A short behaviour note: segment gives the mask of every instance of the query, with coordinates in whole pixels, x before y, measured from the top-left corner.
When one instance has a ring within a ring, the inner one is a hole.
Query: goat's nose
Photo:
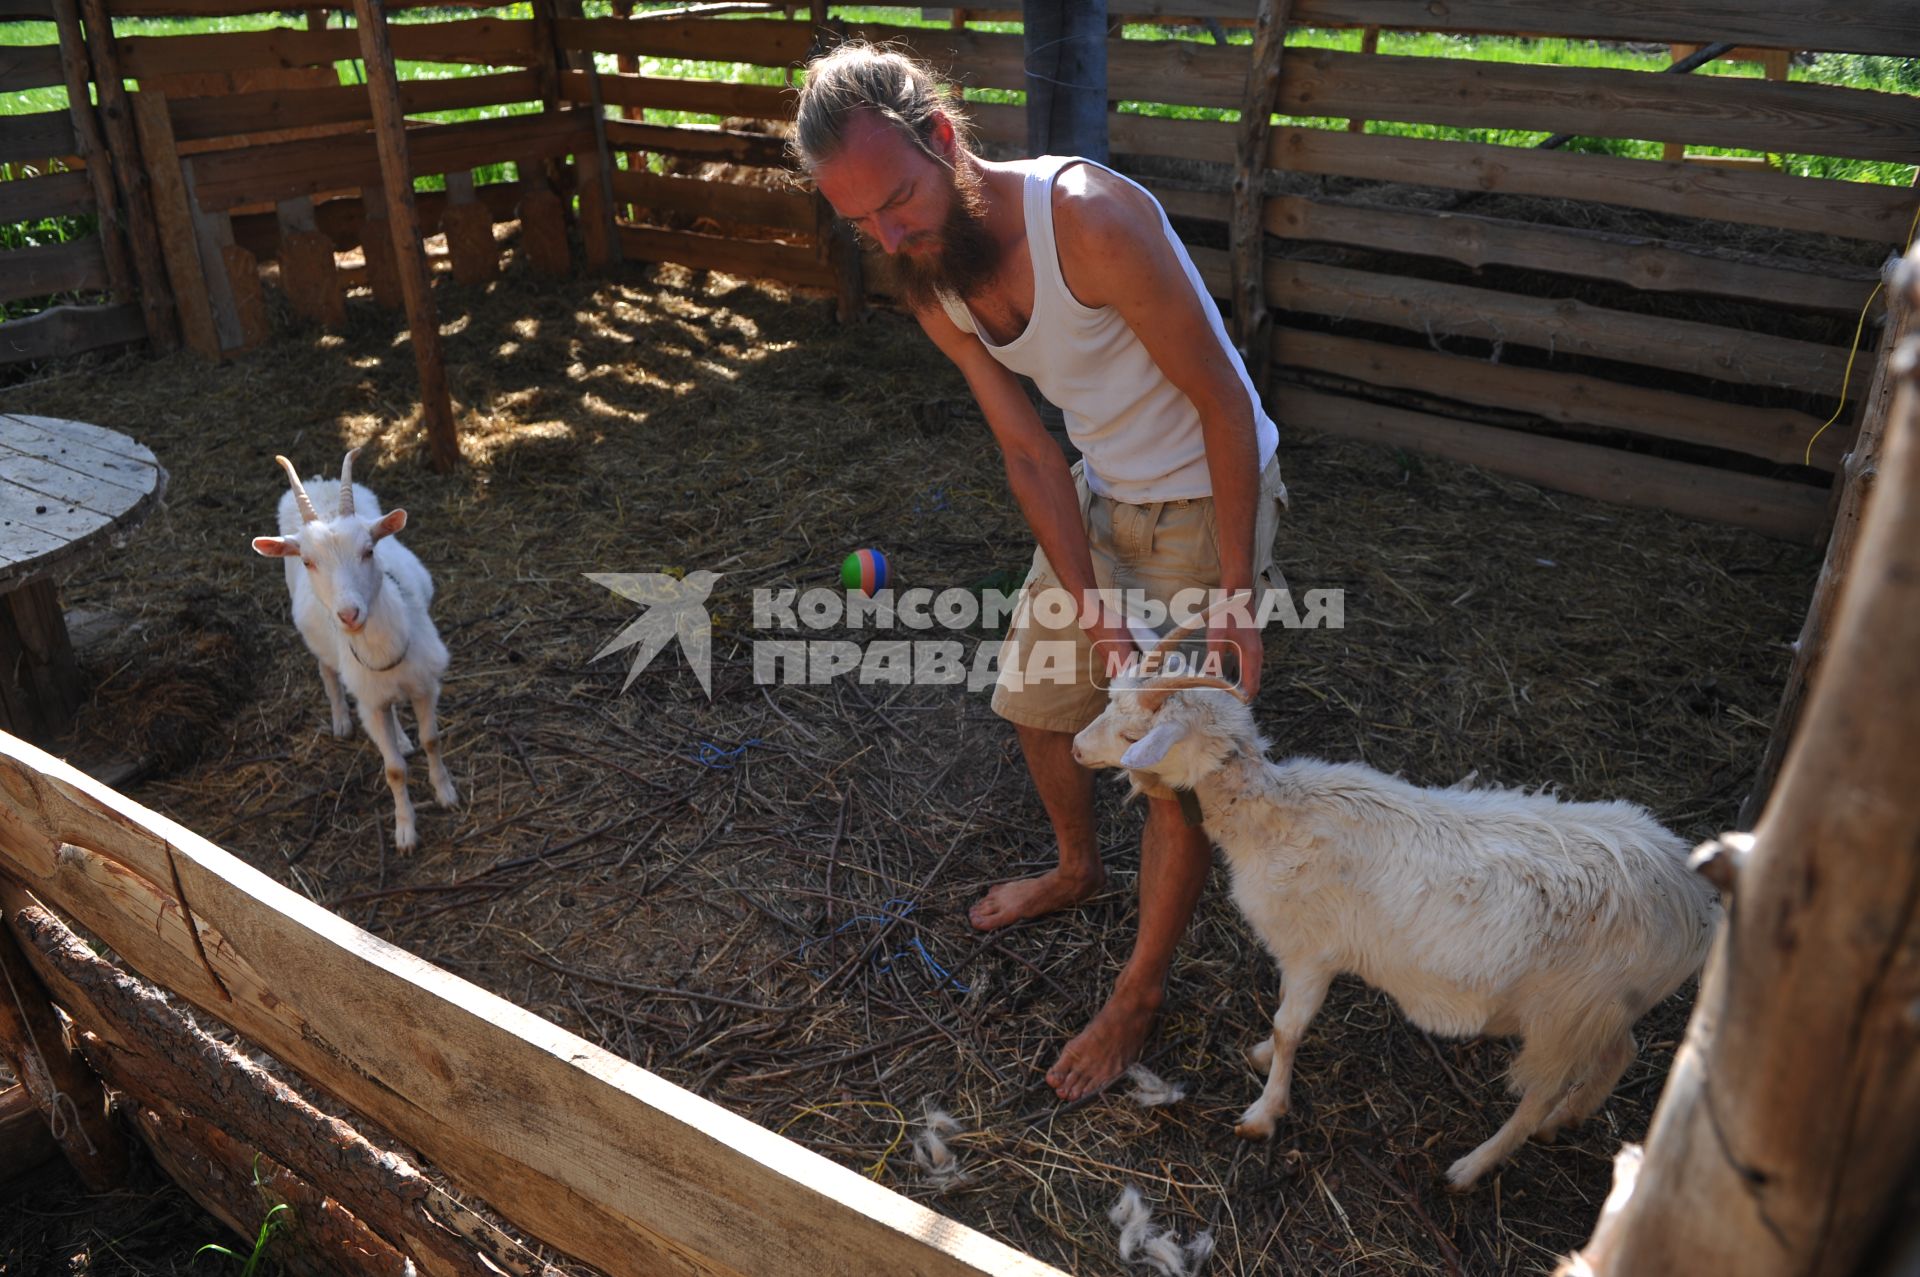
[[[360,609],[355,606],[347,606],[338,610],[337,615],[341,622],[348,627],[356,626],[359,622],[362,614]]]

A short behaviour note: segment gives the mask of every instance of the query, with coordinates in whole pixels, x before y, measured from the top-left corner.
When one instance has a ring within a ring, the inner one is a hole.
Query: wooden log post
[[[343,328],[346,318],[345,295],[337,268],[333,238],[318,230],[311,198],[304,196],[278,202],[276,213],[279,237],[280,282],[294,312],[327,328]]]
[[[74,0],[52,0],[72,122],[94,199],[113,301],[122,303],[136,300],[137,289],[109,153],[92,103],[89,74],[90,65]],[[167,334],[157,328],[148,333],[156,348],[163,349]]]
[[[80,13],[85,22],[87,53],[99,94],[98,115],[103,126],[120,198],[125,211],[144,322],[159,351],[173,350],[179,343],[174,301],[149,194],[149,185],[113,43],[113,31],[104,0],[80,0]]]
[[[400,280],[400,265],[396,254],[384,184],[362,189],[363,220],[361,230],[361,242],[365,265],[365,281],[377,305],[389,309],[404,310],[406,299]]]
[[[1920,1113],[1920,792],[1913,762],[1920,752],[1920,522],[1920,343],[1911,337],[1896,356],[1897,399],[1885,434],[1882,468],[1836,612],[1829,656],[1818,669],[1803,728],[1789,750],[1777,790],[1752,835],[1727,835],[1697,855],[1731,891],[1728,919],[1710,957],[1689,1029],[1656,1112],[1643,1158],[1624,1157],[1613,1195],[1588,1247],[1561,1270],[1596,1277],[1737,1272],[1746,1277],[1851,1275],[1897,1205],[1914,1168]],[[1920,252],[1914,252],[1901,282],[1910,304],[1920,292]]]
[[[1368,55],[1377,53],[1380,31],[1378,26],[1369,26],[1364,29],[1359,52]],[[1348,119],[1347,131],[1351,133],[1364,133],[1368,121],[1360,116]]]
[[[1793,650],[1786,683],[1764,755],[1736,822],[1741,829],[1752,829],[1768,799],[1795,734],[1809,686],[1824,657],[1837,601],[1850,571],[1866,502],[1877,476],[1884,431],[1890,417],[1895,379],[1891,374],[1892,357],[1914,328],[1915,308],[1906,298],[1890,296],[1874,379],[1864,400],[1859,431],[1836,476],[1836,504],[1828,545],[1801,630]]]
[[[471,171],[462,169],[446,174],[448,201],[441,218],[441,229],[446,238],[453,276],[459,283],[484,286],[499,275],[499,252],[494,236],[492,211],[477,200]]]
[[[131,101],[151,184],[151,199],[161,251],[180,325],[188,348],[208,359],[220,358],[221,344],[210,291],[195,232],[194,209],[185,168],[178,153],[167,97],[161,91],[148,89],[133,95]]]
[[[1270,358],[1270,317],[1266,308],[1263,211],[1271,118],[1278,96],[1290,0],[1259,0],[1251,67],[1245,90],[1239,125],[1230,229],[1234,337],[1257,390],[1264,395]]]
[[[571,258],[562,203],[549,183],[544,162],[534,158],[523,158],[516,163],[519,176],[520,194],[518,212],[521,225],[520,248],[536,271],[549,276],[565,276],[571,272]]]
[[[266,1217],[284,1205],[263,1255],[269,1264],[296,1277],[409,1277],[415,1270],[406,1257],[368,1229],[336,1200],[302,1181],[258,1151],[234,1139],[216,1125],[166,1104],[140,1109],[133,1117],[134,1127],[162,1169],[201,1206],[232,1229],[244,1243],[253,1244]]]
[[[89,1188],[99,1193],[122,1186],[129,1168],[126,1142],[110,1118],[105,1091],[98,1077],[69,1048],[46,991],[7,927],[0,926],[0,1052],[35,1104],[64,1155]]]
[[[421,399],[432,464],[440,471],[452,470],[460,461],[459,445],[445,371],[438,325],[413,194],[403,109],[381,0],[354,0],[354,5],[391,230],[421,387]]]
[[[255,1148],[343,1206],[393,1248],[412,1258],[426,1274],[462,1275],[490,1271],[479,1261],[482,1254],[495,1270],[522,1275],[548,1272],[527,1250],[442,1193],[401,1156],[372,1144],[348,1123],[326,1115],[237,1050],[209,1036],[173,1009],[155,988],[97,957],[72,931],[23,892],[9,889],[4,895],[7,945],[17,935],[29,958],[76,1023],[82,1052],[109,1082],[157,1113],[185,1110]]]
[[[553,54],[557,67],[583,73],[588,88],[593,140],[592,150],[576,155],[577,192],[580,200],[580,224],[588,266],[601,270],[621,260],[620,241],[616,226],[613,181],[615,162],[609,147],[606,128],[606,104],[594,54],[589,51],[569,51],[560,45],[555,27]],[[568,17],[582,17],[581,0],[560,0]]]
[[[66,732],[83,697],[83,686],[53,579],[41,576],[0,596],[0,728],[28,739],[48,742]],[[6,548],[6,537],[0,537],[0,548]]]

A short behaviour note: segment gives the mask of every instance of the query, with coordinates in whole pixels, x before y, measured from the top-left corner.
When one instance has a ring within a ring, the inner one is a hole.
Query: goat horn
[[[276,455],[275,459],[285,472],[288,478],[304,523],[321,521],[292,462],[284,456]]]
[[[1233,605],[1252,599],[1251,591],[1239,591],[1231,596],[1203,610],[1195,617],[1174,629],[1160,639],[1152,650],[1143,654],[1139,666],[1142,676],[1154,677],[1164,655],[1193,634],[1209,626],[1214,614]]]
[[[1186,689],[1207,689],[1228,691],[1245,704],[1250,699],[1245,689],[1236,682],[1209,675],[1191,675],[1162,674],[1153,676],[1135,690],[1146,692],[1167,692]]]
[[[359,449],[355,448],[346,453],[342,465],[339,495],[339,514],[344,517],[354,515],[354,503],[352,489],[352,466]]]

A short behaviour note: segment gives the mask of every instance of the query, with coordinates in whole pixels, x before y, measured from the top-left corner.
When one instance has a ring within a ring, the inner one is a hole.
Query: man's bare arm
[[[1199,415],[1220,533],[1221,588],[1229,592],[1253,588],[1254,539],[1259,493],[1258,441],[1251,401],[1235,367],[1212,330],[1207,298],[1197,295],[1162,230],[1158,207],[1137,188],[1098,168],[1082,165],[1067,170],[1056,185],[1055,226],[1064,279],[1076,298],[1089,307],[1112,306],[1118,309],[1162,372],[1187,396]],[[1250,690],[1257,687],[1261,658],[1257,634],[1242,651],[1242,675]]]
[[[916,311],[916,317],[935,344],[954,362],[966,379],[1001,450],[1010,489],[1062,586],[1079,601],[1096,588],[1089,546],[1070,469],[1057,444],[1051,439],[1017,377],[991,357],[977,337],[958,328],[942,310]],[[1093,626],[1095,639],[1125,637],[1125,630],[1115,617],[1112,623]]]

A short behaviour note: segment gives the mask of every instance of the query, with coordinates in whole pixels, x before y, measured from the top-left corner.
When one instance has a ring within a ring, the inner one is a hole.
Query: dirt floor
[[[114,618],[84,659],[93,690],[73,751],[134,768],[127,791],[373,931],[959,1220],[1078,1274],[1119,1270],[1108,1210],[1125,1184],[1139,1185],[1162,1224],[1215,1233],[1211,1273],[1540,1273],[1591,1230],[1620,1142],[1642,1137],[1688,1009],[1682,994],[1642,1024],[1642,1055],[1596,1121],[1553,1146],[1530,1145],[1476,1193],[1448,1196],[1436,1175],[1504,1120],[1506,1043],[1431,1040],[1355,980],[1338,985],[1299,1058],[1294,1112],[1271,1145],[1238,1142],[1231,1123],[1259,1086],[1239,1051],[1265,1029],[1278,982],[1215,876],[1177,964],[1148,1062],[1190,1095],[1166,1109],[1137,1108],[1124,1090],[1063,1111],[1040,1075],[1101,1000],[1132,937],[1139,812],[1099,787],[1110,889],[1079,912],[982,938],[963,916],[986,883],[1047,865],[1051,842],[1009,729],[961,687],[756,686],[752,588],[831,586],[849,549],[883,547],[904,586],[967,587],[1019,579],[1030,542],[965,386],[907,321],[889,313],[837,329],[826,302],[720,276],[633,266],[609,280],[539,281],[518,268],[485,292],[442,283],[438,295],[469,465],[444,477],[425,468],[404,323],[361,302],[343,335],[301,330],[219,368],[181,357],[66,368],[0,394],[0,409],[95,420],[148,442],[172,474],[165,511],[64,584],[66,604]],[[1281,752],[1363,761],[1426,785],[1479,780],[1641,801],[1689,839],[1729,826],[1763,746],[1818,554],[1742,532],[1561,496],[1471,469],[1284,429],[1281,458],[1294,499],[1277,554],[1295,589],[1344,589],[1346,628],[1273,634],[1257,713]],[[404,538],[437,575],[436,616],[454,656],[442,706],[462,810],[433,809],[416,762],[423,848],[399,858],[378,757],[364,735],[333,739],[314,665],[290,625],[280,566],[251,552],[284,487],[273,454],[320,472],[363,444],[360,478],[412,516]],[[712,699],[678,658],[661,657],[624,692],[627,657],[592,658],[636,612],[583,573],[717,570]],[[181,1259],[79,1266],[59,1228],[25,1233],[7,1223],[0,1272],[227,1271],[186,1256],[216,1233],[183,1227]],[[938,1193],[912,1165],[910,1125],[929,1101],[957,1116],[966,1183]]]

